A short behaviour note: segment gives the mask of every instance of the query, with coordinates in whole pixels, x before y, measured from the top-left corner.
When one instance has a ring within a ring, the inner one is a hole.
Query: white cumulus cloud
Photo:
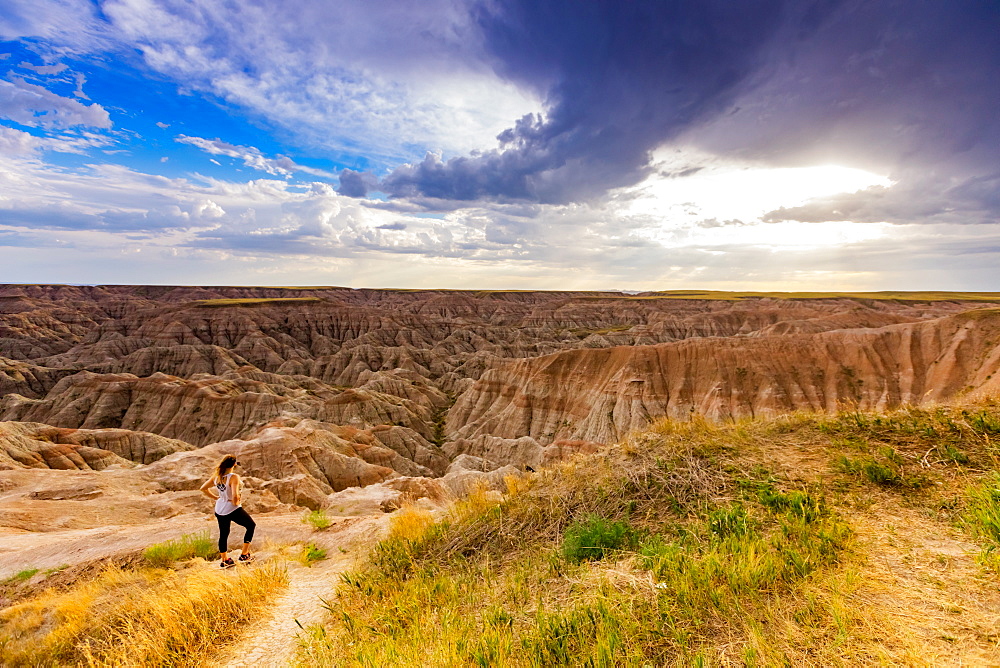
[[[297,164],[287,156],[279,156],[275,158],[266,157],[258,148],[231,144],[220,139],[209,139],[180,135],[174,140],[180,143],[192,145],[212,155],[221,155],[241,160],[243,164],[254,169],[273,175],[287,178],[296,172],[301,172],[316,176],[332,178],[333,173]]]
[[[59,63],[51,65],[35,65],[28,62],[20,62],[19,67],[23,69],[28,69],[42,75],[51,75],[58,74],[67,69],[67,65],[64,63]]]
[[[39,126],[49,128],[66,128],[76,126],[85,126],[106,129],[112,128],[112,124],[108,112],[99,104],[85,105],[77,100],[60,96],[40,86],[29,83],[21,79],[14,79],[10,81],[0,81],[0,116],[4,117],[26,126]]]
[[[475,28],[466,8],[453,0],[429,0],[419,3],[384,4],[353,0],[325,4],[306,0],[246,0],[237,11],[217,0],[108,0],[99,4],[101,16],[96,16],[95,5],[83,0],[8,0],[0,17],[0,33],[8,38],[31,36],[57,40],[63,48],[86,52],[139,52],[148,67],[192,90],[209,92],[295,133],[301,140],[353,156],[363,149],[368,158],[391,166],[401,159],[420,158],[428,148],[454,154],[493,146],[493,137],[522,115],[542,108],[537,96],[497,77],[476,51]]]

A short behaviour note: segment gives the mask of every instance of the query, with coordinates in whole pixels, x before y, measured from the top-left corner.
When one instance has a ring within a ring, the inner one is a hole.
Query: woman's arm
[[[206,496],[213,500],[217,500],[219,498],[217,494],[213,495],[209,490],[214,486],[215,480],[214,476],[209,479],[201,486],[200,491]]]
[[[233,474],[230,480],[232,483],[232,491],[231,500],[234,505],[239,506],[241,502],[241,479],[239,475]]]

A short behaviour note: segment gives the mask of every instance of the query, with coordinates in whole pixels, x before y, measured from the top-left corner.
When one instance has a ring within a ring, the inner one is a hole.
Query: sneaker
[[[241,554],[237,560],[241,562],[248,563],[254,561],[255,557],[251,554]]]
[[[220,566],[221,568],[226,569],[234,567],[237,564],[230,558],[225,559],[227,560],[221,561]]]

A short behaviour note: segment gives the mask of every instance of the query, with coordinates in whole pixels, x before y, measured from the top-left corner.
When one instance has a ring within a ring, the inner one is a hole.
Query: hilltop
[[[700,665],[997,665],[996,623],[1000,501],[1000,476],[996,473],[1000,406],[987,402],[972,405],[876,412],[851,411],[824,416],[803,413],[725,424],[665,420],[593,455],[581,455],[526,479],[511,481],[512,491],[503,498],[478,493],[454,506],[442,520],[413,507],[393,517],[391,535],[372,552],[370,561],[344,576],[326,622],[309,628],[301,665],[490,666],[585,665],[599,666]]]

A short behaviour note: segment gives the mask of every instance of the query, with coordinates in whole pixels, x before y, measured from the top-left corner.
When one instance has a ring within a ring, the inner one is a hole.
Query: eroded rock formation
[[[373,290],[221,287],[0,285],[0,421],[0,483],[24,469],[92,470],[107,476],[137,476],[171,500],[156,512],[168,513],[196,507],[195,491],[222,453],[237,453],[260,507],[344,505],[390,509],[408,501],[465,493],[474,486],[500,487],[505,477],[599,448],[662,415],[683,419],[695,414],[721,419],[799,409],[830,410],[846,404],[875,408],[948,399],[964,392],[1000,392],[1000,295],[835,295],[795,298],[773,295]]]
[[[696,413],[720,420],[804,409],[828,412],[850,404],[865,409],[885,409],[904,404],[946,400],[966,390],[1000,391],[1000,310],[980,310],[921,322],[870,329],[840,330],[809,335],[764,336],[749,338],[697,338],[668,344],[577,350],[509,362],[487,372],[461,396],[447,417],[449,439],[466,444],[461,451],[475,453],[501,452],[501,458],[528,459],[523,453],[529,446],[512,440],[529,438],[544,446],[562,439],[611,442],[661,416],[685,419]],[[484,439],[496,441],[493,447],[481,444]]]

